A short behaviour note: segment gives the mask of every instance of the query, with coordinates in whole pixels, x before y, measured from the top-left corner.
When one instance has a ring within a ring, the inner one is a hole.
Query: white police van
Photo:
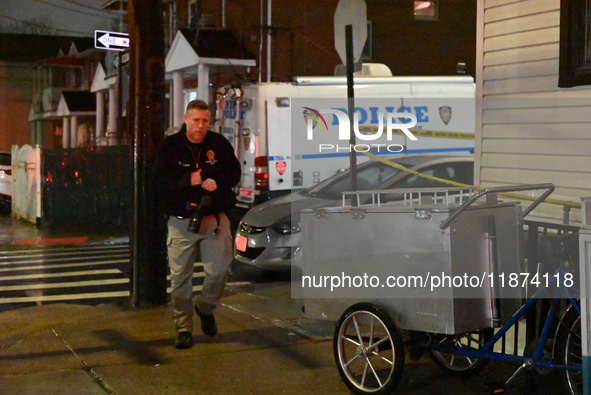
[[[331,108],[346,112],[347,88],[346,76],[296,77],[293,82],[279,83],[253,83],[224,87],[218,90],[216,118],[216,127],[232,144],[242,167],[242,177],[238,187],[238,207],[248,208],[296,189],[306,188],[349,166],[350,148],[347,141],[326,142],[324,137],[338,132],[321,133],[317,115],[324,115],[320,126],[326,126],[329,131],[339,127],[337,118],[313,108],[325,105],[325,100],[337,100]],[[475,120],[475,83],[471,76],[393,77],[387,66],[379,64],[364,64],[361,72],[356,73],[354,80],[355,110],[358,116],[359,129],[368,135],[358,134],[363,140],[355,149],[359,161],[366,160],[361,151],[390,155],[394,152],[409,154],[473,153]],[[387,117],[382,119],[384,131],[380,140],[375,135],[382,114],[412,113],[417,123],[410,132],[418,139],[412,140],[404,133],[392,135],[386,140]],[[310,117],[314,118],[313,138],[305,139],[305,129]]]

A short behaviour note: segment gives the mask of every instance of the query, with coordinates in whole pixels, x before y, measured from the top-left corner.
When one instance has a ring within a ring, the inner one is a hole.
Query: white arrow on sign
[[[129,47],[129,38],[115,37],[109,35],[109,33],[107,33],[102,36],[98,38],[98,41],[102,43],[106,48],[110,48],[110,46],[125,47]]]
[[[95,48],[102,49],[115,50],[122,51],[130,47],[130,43],[129,34],[125,33],[96,30],[95,31]]]

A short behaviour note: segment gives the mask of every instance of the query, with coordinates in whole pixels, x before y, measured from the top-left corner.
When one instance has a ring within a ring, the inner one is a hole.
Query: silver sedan
[[[342,192],[351,190],[351,173],[347,170],[331,177],[310,188],[270,200],[248,211],[238,226],[234,247],[234,255],[237,260],[263,269],[276,270],[290,270],[292,261],[300,255],[300,210],[339,204],[342,198]],[[423,174],[472,185],[474,170],[472,156],[426,155],[389,157],[388,159]],[[369,161],[358,166],[357,180],[358,190],[383,190],[401,188],[429,188],[446,186],[436,181],[404,172],[379,161]],[[393,191],[388,200],[400,200],[402,196]]]

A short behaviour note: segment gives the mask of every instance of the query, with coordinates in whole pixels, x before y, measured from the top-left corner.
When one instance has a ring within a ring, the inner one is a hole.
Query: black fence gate
[[[42,224],[51,227],[63,226],[74,227],[80,226],[89,230],[98,229],[120,230],[128,228],[130,219],[131,191],[132,180],[129,158],[129,146],[115,146],[111,147],[99,147],[88,149],[42,150]]]

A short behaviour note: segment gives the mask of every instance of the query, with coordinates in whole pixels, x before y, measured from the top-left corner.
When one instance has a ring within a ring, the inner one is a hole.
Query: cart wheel
[[[582,349],[581,326],[580,316],[574,308],[570,308],[563,318],[556,336],[556,341],[554,357],[556,364],[571,366],[581,367],[582,363]],[[583,394],[583,378],[582,371],[566,370],[561,370],[559,373],[563,388],[567,389],[567,393],[575,395]]]
[[[438,367],[444,371],[453,375],[466,377],[478,373],[486,364],[488,360],[464,356],[436,350],[431,350],[430,354],[432,359]],[[493,328],[487,328],[479,331],[456,335],[444,335],[436,338],[437,342],[445,346],[454,347],[466,347],[480,349],[486,342],[493,337]]]
[[[402,338],[398,329],[390,317],[383,308],[367,303],[361,303],[349,307],[340,318],[335,330],[334,341],[334,356],[341,377],[350,390],[357,394],[389,394],[395,389],[399,382],[402,374],[404,361],[404,351]]]

